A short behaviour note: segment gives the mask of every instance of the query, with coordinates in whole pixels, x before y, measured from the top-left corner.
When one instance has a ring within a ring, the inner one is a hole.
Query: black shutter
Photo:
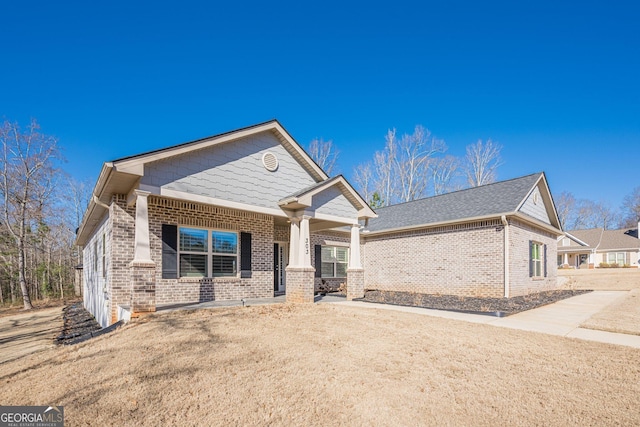
[[[177,279],[178,274],[177,237],[177,225],[162,224],[162,279]]]
[[[547,246],[545,243],[544,248],[544,277],[547,277]]]
[[[317,278],[321,278],[322,276],[322,246],[320,245],[315,245],[314,249],[315,261],[315,277]]]
[[[252,238],[251,233],[241,232],[240,235],[240,245],[241,251],[240,258],[241,278],[252,278],[252,245],[251,247]]]
[[[533,277],[534,273],[533,254],[533,241],[529,241],[529,277]]]

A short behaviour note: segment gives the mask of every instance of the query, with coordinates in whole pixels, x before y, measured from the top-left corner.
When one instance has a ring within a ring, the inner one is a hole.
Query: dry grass
[[[640,423],[640,351],[630,348],[403,313],[325,305],[305,306],[277,305],[273,306],[166,313],[148,317],[110,334],[77,346],[52,349],[0,365],[0,401],[4,404],[64,404],[67,425],[498,425],[636,425]]]
[[[640,269],[634,268],[620,268],[616,269],[570,270],[558,270],[559,276],[566,278],[566,287],[574,289],[588,289],[610,291],[630,291],[620,299],[590,318],[580,326],[586,328],[627,334],[640,335]]]
[[[593,316],[581,325],[581,327],[612,332],[640,335],[640,289],[633,289],[625,296],[611,304],[601,311]]]
[[[560,281],[565,280],[565,287],[572,289],[611,290],[628,290],[640,288],[640,269],[636,268],[611,268],[607,269],[566,269],[568,270],[559,269],[558,274]]]

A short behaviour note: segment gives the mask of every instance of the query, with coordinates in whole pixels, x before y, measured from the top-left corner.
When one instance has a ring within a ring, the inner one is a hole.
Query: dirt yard
[[[612,332],[640,335],[640,269],[628,269],[614,268],[612,269],[577,270],[558,270],[559,276],[566,278],[565,287],[572,289],[615,290],[626,290],[630,291],[620,299],[607,307],[583,323],[581,327]]]
[[[5,405],[64,405],[67,425],[385,425],[640,425],[640,352],[636,349],[411,314],[324,304],[311,306],[282,305],[166,313],[150,316],[117,331],[76,346],[60,347],[30,355],[22,359],[0,364],[0,402]]]
[[[62,314],[63,307],[59,307],[39,309],[31,311],[22,311],[5,316],[0,316],[0,364],[12,360],[21,358],[28,354],[50,348],[55,346],[54,340],[61,330],[63,321]]]

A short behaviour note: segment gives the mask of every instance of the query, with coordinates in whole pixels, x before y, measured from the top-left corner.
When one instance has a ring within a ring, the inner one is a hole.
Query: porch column
[[[350,253],[348,265],[348,269],[361,269],[362,267],[360,253],[360,228],[359,224],[353,224],[351,228]]]
[[[149,192],[135,190],[136,198],[135,236],[134,245],[134,258],[130,264],[131,306],[131,312],[133,316],[146,312],[154,312],[156,309],[156,291],[155,264],[151,258],[150,240],[148,210],[148,198]]]
[[[351,300],[364,297],[364,270],[362,267],[360,256],[360,228],[359,224],[353,224],[351,230],[350,252],[348,265],[347,268],[347,300]]]
[[[300,221],[300,231],[298,253],[298,265],[302,267],[308,268],[312,267],[311,263],[310,246],[310,235],[309,224],[310,216],[303,215]]]
[[[299,222],[300,222],[298,218],[291,218],[290,236],[289,253],[289,266],[298,266],[298,249],[299,245],[300,233]]]
[[[286,269],[286,301],[289,303],[314,303],[314,284],[315,268],[311,267],[309,222],[310,217],[305,215],[299,218],[292,218],[291,222],[290,251],[290,261],[289,265]]]
[[[563,265],[568,265],[568,253],[565,253],[563,257]]]
[[[136,207],[135,230],[134,255],[134,261],[143,261],[146,263],[154,263],[151,259],[148,215],[148,200],[149,192],[138,190],[134,190],[136,195]]]

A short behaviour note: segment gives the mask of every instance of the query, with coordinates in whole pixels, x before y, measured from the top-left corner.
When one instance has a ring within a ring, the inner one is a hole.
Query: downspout
[[[509,224],[507,220],[505,215],[501,215],[501,220],[504,227],[504,243],[503,247],[504,261],[504,297],[508,299],[510,295],[509,280]]]

